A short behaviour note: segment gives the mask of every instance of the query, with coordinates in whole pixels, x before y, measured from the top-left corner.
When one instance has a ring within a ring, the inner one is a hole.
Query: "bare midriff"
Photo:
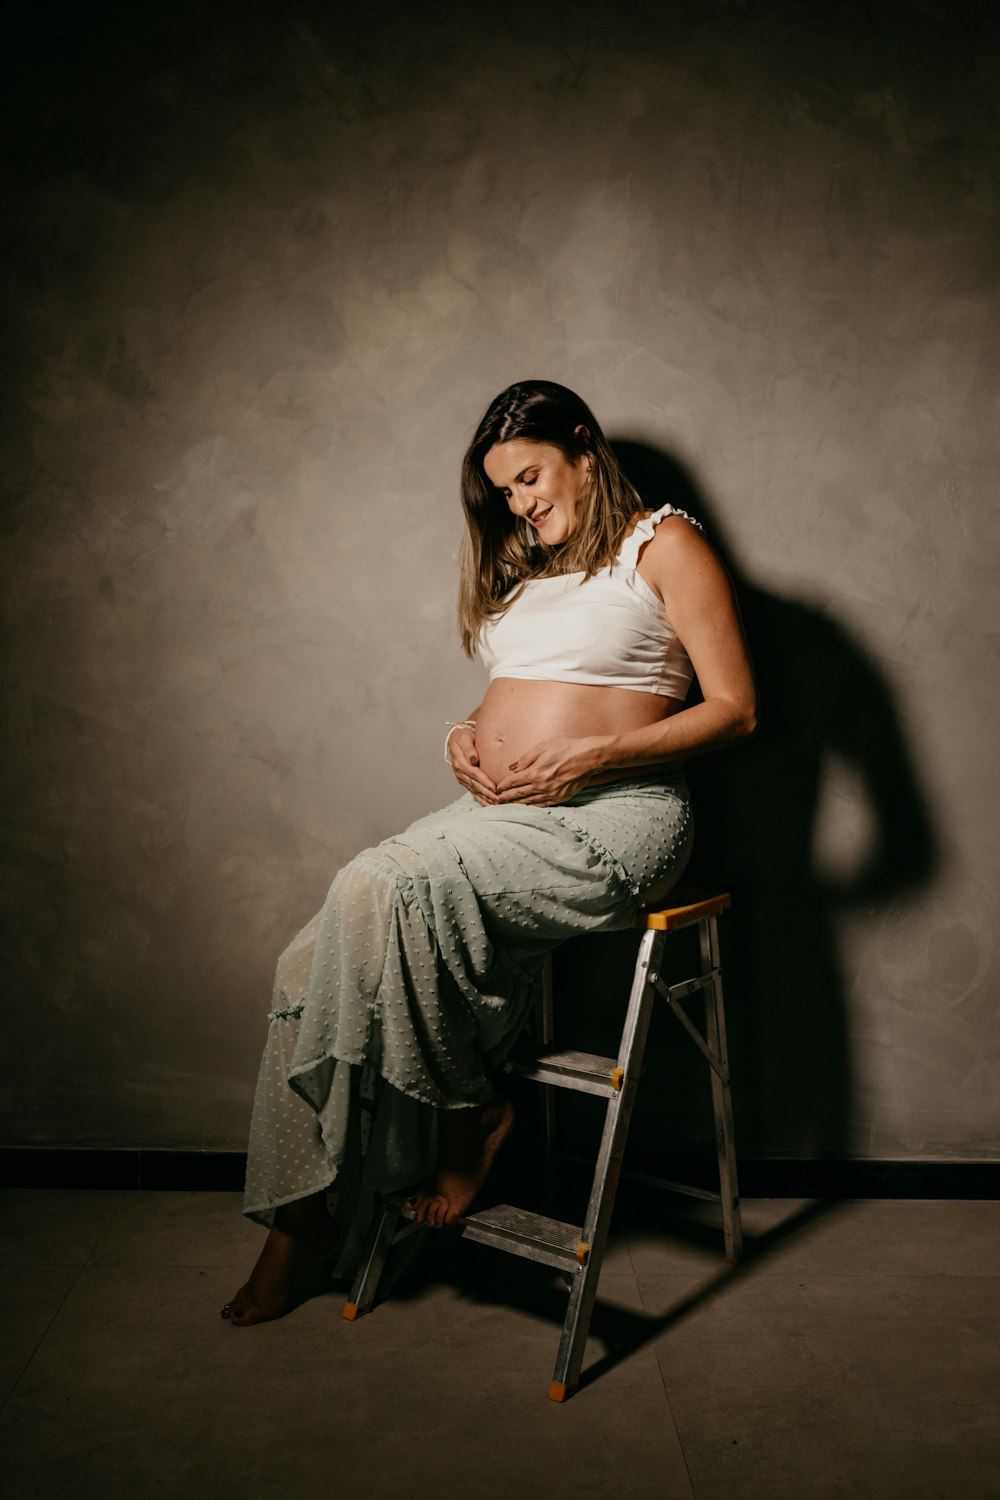
[[[511,763],[543,741],[561,737],[577,738],[616,734],[661,721],[682,708],[682,700],[621,688],[497,677],[490,685],[476,716],[476,747],[481,767],[496,782],[507,773]],[[651,766],[635,766],[605,770],[592,777],[592,785],[654,771]]]

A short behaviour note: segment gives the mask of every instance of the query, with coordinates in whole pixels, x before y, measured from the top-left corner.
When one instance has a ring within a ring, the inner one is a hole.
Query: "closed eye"
[[[538,478],[538,470],[531,474],[523,473],[518,476],[516,482],[526,487],[532,487]],[[496,491],[500,497],[509,502],[511,495],[510,489],[498,487]]]

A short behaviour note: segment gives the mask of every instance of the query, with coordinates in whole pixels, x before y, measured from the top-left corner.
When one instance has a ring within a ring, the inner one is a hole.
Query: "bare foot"
[[[248,1326],[280,1317],[294,1305],[296,1284],[304,1271],[318,1267],[334,1247],[336,1241],[335,1228],[326,1210],[325,1194],[320,1193],[278,1209],[271,1229],[249,1279],[221,1310],[221,1316],[235,1326]]]
[[[280,1317],[287,1309],[290,1299],[289,1292],[282,1291],[273,1301],[265,1299],[254,1287],[255,1278],[252,1273],[250,1282],[243,1285],[221,1309],[221,1316],[229,1321],[235,1326],[246,1326]]]
[[[418,1190],[407,1202],[417,1221],[439,1228],[452,1224],[468,1211],[486,1179],[499,1150],[510,1134],[514,1124],[514,1109],[508,1100],[497,1100],[482,1106],[440,1111],[438,1161],[433,1180],[427,1188]]]

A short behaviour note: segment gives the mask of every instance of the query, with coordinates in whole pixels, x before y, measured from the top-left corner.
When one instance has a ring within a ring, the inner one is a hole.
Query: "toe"
[[[247,1285],[243,1285],[237,1292],[222,1308],[220,1314],[223,1319],[235,1323],[246,1311],[250,1301]]]

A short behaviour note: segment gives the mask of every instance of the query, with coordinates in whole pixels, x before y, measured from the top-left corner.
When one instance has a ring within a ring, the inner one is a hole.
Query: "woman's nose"
[[[533,498],[524,490],[514,490],[511,495],[510,506],[519,517],[529,515],[533,507]]]

